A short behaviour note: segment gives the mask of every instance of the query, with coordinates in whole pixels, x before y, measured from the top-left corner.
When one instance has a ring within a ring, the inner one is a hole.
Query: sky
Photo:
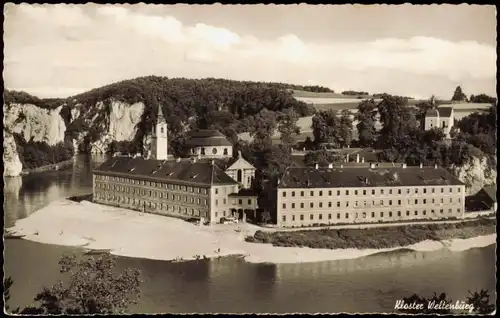
[[[4,84],[6,89],[21,90],[40,97],[66,97],[122,80],[151,75],[193,78],[211,77],[243,80],[283,82],[305,85],[322,85],[339,92],[346,90],[359,90],[371,93],[388,93],[423,98],[434,96],[449,99],[459,84],[467,95],[484,93],[496,96],[496,10],[494,6],[478,5],[309,5],[148,5],[144,4],[126,5],[50,5],[6,4],[4,8]]]

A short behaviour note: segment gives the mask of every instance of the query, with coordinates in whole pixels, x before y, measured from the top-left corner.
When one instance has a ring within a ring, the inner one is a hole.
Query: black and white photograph
[[[281,4],[40,4],[22,3],[3,4],[3,222],[3,298],[5,315],[250,314],[305,314],[494,315],[496,311],[497,141],[496,9],[494,5]]]

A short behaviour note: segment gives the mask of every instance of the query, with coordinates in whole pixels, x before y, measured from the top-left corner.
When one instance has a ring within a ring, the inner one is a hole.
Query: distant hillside
[[[316,111],[313,107],[294,98],[292,93],[295,88],[304,91],[332,91],[327,88],[316,86],[304,86],[281,83],[267,83],[209,78],[201,79],[172,78],[153,76],[147,76],[111,84],[80,94],[66,98],[50,99],[42,99],[23,92],[5,90],[4,95],[4,111],[9,119],[6,129],[14,134],[19,135],[27,142],[43,142],[49,145],[65,142],[71,144],[80,151],[106,152],[116,150],[115,143],[126,144],[127,151],[142,152],[148,147],[152,125],[159,106],[161,106],[168,122],[170,136],[169,140],[172,151],[178,150],[179,137],[187,130],[195,128],[218,129],[231,139],[235,140],[237,133],[248,131],[248,125],[254,124],[253,117],[265,110],[277,113],[291,108],[300,116],[310,116]],[[58,127],[56,131],[50,127]]]

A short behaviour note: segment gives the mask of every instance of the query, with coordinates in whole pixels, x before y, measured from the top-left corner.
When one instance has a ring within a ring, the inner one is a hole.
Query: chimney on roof
[[[375,163],[370,163],[370,168],[373,168],[371,169],[375,168]]]
[[[215,162],[212,158],[211,163],[211,165],[214,165]]]
[[[420,167],[422,170],[423,166],[423,163],[420,163]]]
[[[241,158],[242,156],[241,150],[238,150],[238,158]]]
[[[435,163],[434,168],[437,169],[438,167],[437,163],[436,165]]]
[[[360,161],[360,159],[359,152],[356,156],[356,163],[359,163]]]
[[[343,164],[341,164],[340,167],[343,168]]]
[[[329,163],[328,166],[329,169],[332,169],[333,168],[333,164],[331,163]]]
[[[361,162],[364,163],[365,162],[365,158],[363,157]]]
[[[315,167],[315,169],[318,170],[319,166],[316,162]]]
[[[181,158],[179,156],[177,159],[176,157],[176,162],[180,162],[181,160]]]
[[[402,165],[402,168],[406,168],[407,166],[406,162],[405,164],[404,162]]]

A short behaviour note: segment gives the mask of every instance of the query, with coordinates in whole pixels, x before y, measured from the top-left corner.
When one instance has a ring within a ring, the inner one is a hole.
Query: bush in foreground
[[[77,262],[76,256],[64,256],[59,263],[61,267],[60,272],[70,276],[66,282],[60,281],[50,288],[45,288],[34,298],[35,304],[23,309],[17,308],[10,312],[14,314],[58,315],[91,314],[124,314],[132,304],[136,304],[140,296],[140,274],[138,270],[127,269],[120,273],[116,272],[116,258],[108,254],[97,257],[85,257]],[[9,290],[13,283],[9,276],[4,282],[4,298],[6,303],[5,310],[9,311],[8,302],[10,295]]]

